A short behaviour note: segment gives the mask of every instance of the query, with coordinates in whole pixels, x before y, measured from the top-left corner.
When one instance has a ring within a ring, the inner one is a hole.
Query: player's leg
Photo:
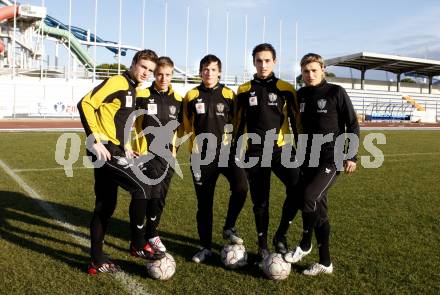
[[[114,272],[119,270],[119,267],[109,260],[103,253],[103,247],[104,239],[110,217],[111,217],[116,207],[117,197],[117,189],[118,187],[116,183],[108,181],[105,169],[99,168],[94,169],[95,183],[94,189],[96,197],[95,206],[90,225],[91,247],[91,262],[88,267],[88,274],[96,274],[100,272]]]
[[[290,225],[294,219],[298,211],[301,207],[301,197],[299,191],[299,182],[300,172],[299,168],[286,168],[281,162],[281,157],[280,153],[276,153],[273,158],[272,165],[272,169],[277,177],[279,178],[286,188],[286,197],[282,209],[282,214],[278,228],[273,239],[273,243],[276,252],[284,254],[288,252],[288,248],[286,235]]]
[[[315,227],[315,234],[317,241],[319,253],[319,263],[327,267],[331,265],[331,261],[329,248],[330,228],[330,223],[329,223],[327,202],[328,198],[326,193],[323,199],[319,202],[318,206],[318,212],[319,216],[318,221]]]
[[[253,204],[253,210],[255,218],[257,234],[258,236],[259,259],[263,258],[269,253],[267,243],[267,236],[269,220],[269,201],[270,183],[271,169],[268,167],[261,167],[258,165],[246,170],[248,177],[251,197]]]
[[[236,165],[234,157],[231,157],[228,167],[221,169],[222,173],[227,179],[230,185],[230,189],[231,193],[229,201],[227,214],[224,225],[223,230],[223,238],[228,240],[232,244],[243,244],[243,240],[239,235],[235,228],[236,222],[241,211],[245,203],[247,195],[248,189],[248,185],[246,173],[244,170]]]
[[[152,187],[152,199],[148,201],[147,208],[146,236],[146,239],[154,249],[165,252],[166,248],[159,236],[157,229],[159,225],[164,208],[165,204],[165,201],[169,187],[174,171],[172,168],[161,162],[156,165],[160,166],[155,170],[158,171],[157,176],[158,177],[165,175],[164,179],[158,184]]]
[[[105,163],[104,167],[106,167],[111,173],[112,180],[116,182],[120,186],[131,194],[132,198],[129,209],[129,213],[131,234],[130,253],[134,256],[147,259],[159,259],[164,257],[165,253],[160,251],[155,251],[145,240],[145,229],[146,203],[151,197],[151,189],[150,185],[137,176],[133,169],[137,168],[130,164],[122,164],[116,159],[112,157],[112,160]]]
[[[201,249],[193,256],[192,260],[197,263],[203,262],[208,257],[212,255],[211,249],[212,239],[213,215],[213,202],[215,185],[219,175],[218,169],[214,163],[205,166],[201,166],[201,176],[196,178],[193,174],[193,179],[197,200],[197,212],[196,214],[197,228],[199,236]]]
[[[311,240],[312,240],[313,231],[319,220],[320,216],[319,206],[321,201],[325,199],[326,194],[328,190],[335,181],[337,176],[337,172],[335,167],[331,166],[329,167],[305,168],[304,171],[303,211],[302,215],[303,219],[303,232],[301,241],[296,248],[285,255],[285,260],[292,263],[296,263],[311,252],[312,246]]]
[[[329,247],[330,225],[327,213],[327,195],[325,195],[323,199],[318,203],[318,219],[317,223],[315,227],[315,234],[317,241],[319,253],[319,262],[313,264],[307,269],[303,271],[303,274],[313,276],[323,273],[327,274],[331,274],[333,271],[333,266],[331,262]]]

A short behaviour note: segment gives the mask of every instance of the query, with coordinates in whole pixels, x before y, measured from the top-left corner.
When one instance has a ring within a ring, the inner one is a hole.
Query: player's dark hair
[[[268,43],[264,43],[260,44],[257,44],[259,45],[255,46],[252,52],[253,61],[254,59],[255,61],[255,57],[257,53],[264,51],[270,51],[274,60],[276,59],[276,51],[274,47],[270,44]]]
[[[221,60],[216,56],[212,54],[208,54],[201,59],[199,67],[199,72],[201,75],[203,67],[207,66],[211,63],[213,62],[217,62],[219,70],[220,73],[221,71]]]

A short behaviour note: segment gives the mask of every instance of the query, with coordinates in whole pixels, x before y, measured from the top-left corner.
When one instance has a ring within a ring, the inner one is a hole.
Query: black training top
[[[254,153],[262,152],[266,134],[270,130],[274,129],[277,136],[275,143],[275,149],[279,148],[287,142],[293,143],[290,136],[288,140],[286,135],[291,135],[288,118],[290,117],[290,125],[294,134],[301,128],[299,120],[299,109],[294,88],[291,84],[279,79],[273,75],[265,79],[261,79],[254,75],[254,79],[240,86],[237,92],[237,122],[238,126],[237,137],[247,133],[255,133],[262,139],[260,144],[250,141],[247,144],[247,151]]]
[[[225,144],[229,144],[231,139],[227,134],[232,132],[235,106],[235,94],[231,89],[221,84],[218,84],[212,88],[207,88],[202,84],[190,90],[186,95],[184,101],[184,119],[185,131],[192,134],[190,148],[191,150],[196,143],[196,152],[202,152],[202,148],[199,144],[194,142],[195,136],[205,133],[215,135],[216,142],[211,142],[208,148],[215,150],[219,147],[221,143]],[[231,124],[230,128],[225,130],[226,124]]]
[[[183,123],[182,125],[183,118],[182,97],[173,90],[172,86],[169,86],[168,91],[158,91],[153,83],[149,88],[143,89],[138,89],[137,94],[137,100],[136,105],[137,109],[142,109],[146,111],[146,113],[140,117],[141,127],[139,129],[139,121],[136,122],[136,127],[138,131],[150,127],[162,127],[166,125],[171,121],[178,121],[181,125],[177,131],[182,131],[178,134],[174,133],[174,137],[169,139],[173,147],[175,145],[176,136],[183,134]],[[153,141],[155,136],[151,132],[145,135],[146,143],[142,139],[140,142],[140,152],[144,153],[146,148],[145,143],[148,147]]]
[[[328,83],[325,81],[316,86],[306,86],[297,91],[297,95],[300,106],[301,121],[303,130],[302,133],[308,135],[307,156],[310,156],[311,151],[312,139],[312,134],[323,134],[321,135],[333,134],[333,141],[322,144],[319,163],[334,163],[334,150],[336,137],[344,133],[351,133],[359,136],[359,126],[356,114],[350,99],[344,88],[337,85]],[[355,157],[349,160],[357,160]]]

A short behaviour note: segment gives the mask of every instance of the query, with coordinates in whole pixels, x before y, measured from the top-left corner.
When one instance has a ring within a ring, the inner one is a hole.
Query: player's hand
[[[137,152],[130,150],[125,150],[126,157],[130,159],[136,158],[140,156],[141,155]]]
[[[98,160],[104,160],[106,161],[111,160],[111,155],[110,153],[104,145],[100,142],[93,144],[93,148],[95,151]]]
[[[345,173],[352,173],[356,170],[356,166],[357,166],[356,162],[348,160],[346,161],[345,161],[344,165],[344,169]]]

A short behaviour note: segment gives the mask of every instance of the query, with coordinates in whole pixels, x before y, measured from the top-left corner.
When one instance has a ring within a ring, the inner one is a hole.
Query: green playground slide
[[[67,46],[69,42],[69,34],[70,36],[70,49],[72,52],[87,69],[93,69],[95,64],[93,60],[90,56],[85,49],[83,49],[77,38],[73,34],[66,30],[47,26],[40,21],[39,26],[43,31],[43,33],[60,40]]]

